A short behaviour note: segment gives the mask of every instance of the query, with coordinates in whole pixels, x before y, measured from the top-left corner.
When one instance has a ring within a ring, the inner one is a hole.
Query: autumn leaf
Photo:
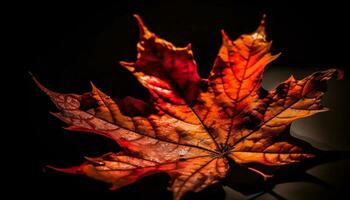
[[[150,93],[151,99],[147,102],[129,97],[116,101],[92,84],[92,91],[81,95],[56,93],[46,88],[33,77],[38,86],[49,96],[59,111],[53,115],[68,124],[67,130],[96,133],[114,140],[123,150],[117,153],[109,153],[97,158],[86,158],[86,162],[81,165],[66,169],[54,168],[59,171],[75,174],[80,174],[109,183],[113,190],[135,182],[144,176],[165,171],[171,178],[170,189],[173,193],[173,199],[178,200],[188,191],[198,192],[225,177],[229,168],[228,159],[232,159],[236,165],[255,163],[271,166],[286,165],[316,156],[312,148],[304,145],[285,131],[294,120],[328,110],[321,105],[321,98],[325,91],[325,82],[335,75],[342,78],[342,72],[335,69],[317,72],[301,80],[297,80],[291,77],[270,91],[264,90],[261,85],[263,72],[266,65],[278,57],[269,53],[271,42],[266,41],[264,18],[255,32],[242,35],[233,42],[222,30],[222,44],[212,70],[207,79],[203,79],[198,75],[191,46],[177,47],[149,31],[139,16],[135,15],[140,28],[140,39],[137,45],[138,54],[136,62],[120,62],[120,64],[130,71]],[[266,177],[265,173],[249,167],[249,169]]]

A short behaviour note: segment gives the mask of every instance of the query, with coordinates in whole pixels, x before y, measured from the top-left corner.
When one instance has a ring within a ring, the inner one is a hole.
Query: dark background
[[[269,65],[264,78],[264,86],[270,89],[293,73],[299,79],[314,71],[335,67],[345,70],[348,66],[348,9],[342,1],[312,2],[259,0],[261,1],[213,1],[209,3],[201,1],[195,2],[188,1],[158,2],[115,1],[114,3],[40,2],[21,3],[14,6],[13,18],[14,35],[19,43],[17,53],[20,60],[26,63],[20,69],[21,86],[20,91],[21,123],[17,124],[13,132],[16,142],[10,144],[9,150],[20,164],[16,165],[16,177],[9,185],[20,189],[22,194],[42,198],[62,197],[132,199],[170,199],[172,194],[166,190],[169,179],[165,174],[154,175],[114,192],[110,192],[107,185],[83,177],[61,174],[50,171],[43,172],[43,167],[48,164],[60,167],[66,167],[79,164],[84,161],[83,156],[98,156],[111,151],[118,151],[117,145],[107,139],[90,134],[70,133],[61,128],[65,125],[47,113],[56,110],[47,97],[33,84],[26,71],[30,71],[45,85],[54,91],[80,93],[89,91],[89,81],[92,81],[105,92],[115,97],[131,96],[146,99],[148,94],[127,71],[118,64],[119,60],[132,61],[136,59],[136,45],[138,37],[138,28],[132,14],[136,13],[141,16],[150,30],[178,46],[184,46],[191,42],[200,75],[205,78],[210,70],[221,43],[220,29],[224,29],[232,39],[243,33],[248,33],[255,30],[263,14],[267,14],[267,30],[268,38],[273,40],[272,53],[282,52],[280,58]],[[324,150],[350,150],[350,141],[347,114],[349,110],[349,83],[347,78],[342,81],[331,81],[329,91],[325,98],[325,104],[332,108],[332,112],[321,114],[306,120],[300,120],[292,125],[292,134]],[[273,188],[274,192],[287,199],[327,199],[350,188],[348,182],[349,174],[346,170],[350,166],[348,160],[315,167],[307,172],[325,182],[327,186],[302,182],[280,184]],[[198,194],[186,196],[189,198],[224,199],[225,193],[218,184]],[[244,199],[248,197],[225,187],[226,198]],[[273,199],[279,197],[264,193],[259,199]],[[247,183],[250,176],[244,175],[237,179],[244,179],[247,188],[252,186]]]

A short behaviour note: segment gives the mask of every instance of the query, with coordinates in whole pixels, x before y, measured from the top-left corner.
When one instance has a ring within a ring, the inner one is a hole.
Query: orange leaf
[[[225,177],[229,167],[228,159],[233,159],[235,164],[259,163],[270,166],[283,165],[301,161],[315,156],[313,152],[314,148],[303,145],[300,141],[293,138],[285,131],[294,120],[328,110],[321,105],[321,98],[325,91],[325,82],[335,74],[341,79],[342,72],[335,69],[317,72],[301,80],[296,80],[291,77],[271,91],[265,91],[261,85],[263,72],[266,65],[278,57],[269,53],[271,42],[266,41],[264,18],[255,32],[243,35],[233,41],[222,31],[223,42],[208,80],[200,78],[198,74],[190,45],[180,48],[160,38],[148,30],[139,16],[135,15],[140,29],[140,40],[137,45],[138,54],[136,62],[121,62],[140,82],[150,92],[152,99],[148,102],[129,97],[116,101],[92,85],[92,91],[82,95],[72,94],[62,94],[48,90],[33,77],[38,86],[48,95],[60,111],[52,114],[68,124],[67,130],[91,132],[110,138],[122,147],[123,151],[118,153],[109,153],[97,158],[86,158],[86,162],[82,165],[66,169],[53,168],[59,171],[76,174],[82,174],[111,184],[113,190],[132,183],[143,177],[154,173],[165,172],[171,176],[174,199],[178,200],[188,191],[197,192]],[[248,168],[260,174],[265,175],[256,169]]]

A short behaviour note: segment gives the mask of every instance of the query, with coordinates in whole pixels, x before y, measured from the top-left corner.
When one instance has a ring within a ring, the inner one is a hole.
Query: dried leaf
[[[140,29],[140,39],[137,45],[138,54],[136,62],[119,62],[130,71],[151,94],[151,100],[147,102],[129,97],[116,101],[92,85],[92,91],[82,95],[57,93],[47,89],[34,78],[37,84],[51,99],[60,111],[52,114],[68,124],[67,130],[90,132],[102,135],[112,139],[122,148],[123,152],[111,153],[95,158],[86,158],[86,162],[82,165],[66,169],[53,168],[59,171],[76,174],[82,174],[111,184],[113,190],[132,183],[143,177],[154,173],[165,172],[171,176],[172,184],[170,188],[176,200],[180,199],[187,191],[197,192],[225,177],[229,167],[227,159],[233,159],[236,164],[259,163],[272,166],[283,165],[301,161],[315,156],[312,151],[293,139],[285,131],[294,120],[312,115],[319,112],[328,111],[321,104],[321,98],[325,91],[325,82],[336,74],[341,78],[342,72],[335,69],[317,72],[301,80],[296,80],[291,77],[271,91],[264,90],[261,85],[263,72],[266,65],[278,57],[269,53],[271,43],[266,40],[264,18],[255,32],[243,35],[233,41],[222,31],[223,42],[208,80],[200,78],[198,74],[190,45],[180,48],[160,38],[146,28],[139,16],[135,15]],[[256,169],[248,168],[260,174],[265,175]]]

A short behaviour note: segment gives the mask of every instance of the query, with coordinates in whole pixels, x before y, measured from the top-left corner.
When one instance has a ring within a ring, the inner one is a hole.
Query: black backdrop
[[[167,3],[151,1],[147,2],[119,1],[112,3],[33,2],[15,5],[16,25],[18,34],[20,59],[26,62],[23,71],[23,82],[21,89],[23,122],[15,131],[16,142],[10,145],[10,150],[21,163],[16,173],[22,180],[14,179],[12,186],[19,187],[24,194],[42,198],[63,197],[92,197],[122,199],[164,199],[172,197],[166,189],[169,178],[163,174],[153,176],[143,179],[138,183],[115,192],[108,192],[107,185],[86,178],[55,173],[48,171],[44,174],[42,168],[47,164],[64,167],[80,164],[84,160],[83,156],[98,156],[111,151],[118,151],[118,147],[108,139],[93,135],[67,132],[60,127],[65,125],[47,113],[55,110],[49,99],[37,89],[26,72],[30,71],[49,88],[61,92],[83,93],[89,90],[89,81],[93,81],[101,89],[112,96],[121,97],[128,95],[145,99],[148,94],[127,71],[118,64],[118,60],[133,61],[136,57],[136,44],[138,37],[138,29],[132,14],[137,13],[143,18],[147,26],[154,32],[178,46],[184,46],[191,42],[200,75],[204,77],[208,74],[221,43],[220,29],[224,28],[231,38],[255,30],[263,13],[267,14],[267,37],[274,40],[272,52],[282,52],[282,56],[267,67],[277,74],[281,72],[305,75],[304,71],[336,67],[344,70],[348,67],[347,30],[349,9],[335,1],[321,2],[275,1],[259,1],[223,1],[203,2],[177,1]],[[339,87],[333,99],[337,105],[338,111],[331,120],[337,121],[333,127],[341,127],[338,139],[333,141],[335,147],[339,141],[342,150],[349,150],[349,136],[344,135],[348,130],[344,124],[349,121],[344,117],[349,108],[345,104],[348,99],[348,83],[346,79],[334,87]],[[189,198],[223,199],[225,195],[220,186],[214,185],[207,190]],[[314,127],[324,122],[315,120]],[[346,188],[343,179],[339,187]],[[325,133],[334,137],[338,136],[334,133]],[[273,79],[277,75],[268,77]]]

